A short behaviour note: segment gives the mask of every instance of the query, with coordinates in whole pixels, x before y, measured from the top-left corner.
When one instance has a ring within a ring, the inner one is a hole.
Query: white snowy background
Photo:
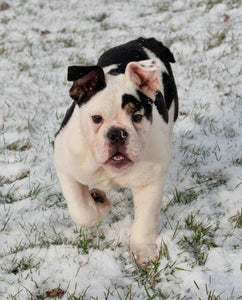
[[[242,4],[240,0],[187,0],[183,1],[153,0],[149,1],[109,0],[17,0],[4,2],[0,0],[0,238],[0,299],[45,299],[58,297],[65,299],[242,299],[242,147],[242,103],[241,99],[242,67]],[[133,216],[132,197],[130,191],[123,189],[108,193],[114,204],[110,216],[97,227],[88,230],[75,225],[70,217],[57,180],[52,159],[52,140],[70,103],[68,92],[71,84],[66,81],[67,66],[74,64],[94,64],[102,53],[109,48],[139,37],[155,37],[171,49],[176,59],[173,69],[179,94],[180,114],[174,129],[172,141],[172,159],[168,170],[166,186],[160,214],[157,260],[147,268],[139,268],[129,256],[129,235]]]

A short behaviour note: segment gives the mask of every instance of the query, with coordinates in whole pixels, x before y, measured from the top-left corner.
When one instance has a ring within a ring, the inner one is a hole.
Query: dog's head
[[[114,172],[121,172],[125,170],[141,160],[145,151],[148,138],[151,130],[153,105],[157,94],[160,89],[160,82],[156,71],[163,67],[158,59],[153,59],[137,62],[131,62],[126,66],[125,73],[114,76],[105,73],[101,67],[97,66],[86,67],[76,66],[69,67],[68,72],[68,80],[73,81],[73,85],[70,90],[70,95],[79,107],[80,119],[80,133],[84,136],[87,146],[92,153],[97,163],[100,164]]]

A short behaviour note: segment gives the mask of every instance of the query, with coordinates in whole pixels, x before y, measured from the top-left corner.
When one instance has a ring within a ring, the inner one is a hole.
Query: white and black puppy
[[[109,214],[111,204],[104,192],[113,188],[126,187],[132,189],[135,215],[131,233],[131,251],[136,257],[138,263],[142,264],[155,256],[158,217],[160,210],[165,174],[170,155],[170,136],[173,126],[178,114],[178,97],[170,63],[175,61],[171,51],[160,42],[154,39],[139,38],[120,46],[110,49],[101,56],[96,66],[72,66],[68,68],[68,80],[73,82],[70,92],[70,97],[74,100],[65,117],[55,139],[54,146],[54,159],[59,181],[71,215],[76,223],[87,227],[96,225]],[[88,186],[92,186],[96,188],[89,191]]]

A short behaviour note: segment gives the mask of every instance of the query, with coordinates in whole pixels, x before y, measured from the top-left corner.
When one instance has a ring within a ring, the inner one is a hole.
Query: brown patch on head
[[[129,115],[133,115],[137,112],[140,111],[146,118],[152,122],[152,107],[153,101],[144,94],[137,90],[137,99],[135,96],[128,94],[124,94],[122,97],[122,109],[124,109]]]
[[[131,115],[135,113],[136,109],[135,104],[132,102],[128,102],[123,108],[127,113],[127,114]]]
[[[135,114],[134,113],[142,108],[140,102],[135,96],[127,94],[124,94],[122,97],[122,109],[124,109],[127,113],[129,115]]]

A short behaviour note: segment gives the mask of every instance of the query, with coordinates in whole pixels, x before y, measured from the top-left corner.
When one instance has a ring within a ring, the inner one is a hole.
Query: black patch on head
[[[59,133],[66,125],[70,119],[72,115],[75,108],[76,103],[74,102],[76,101],[73,101],[71,106],[70,107],[67,111],[61,124],[60,128],[56,134],[55,133],[55,138]]]
[[[129,62],[146,60],[150,58],[145,51],[144,48],[148,49],[154,53],[163,62],[170,73],[171,69],[169,63],[170,62],[174,63],[175,61],[174,57],[170,50],[166,47],[160,42],[153,38],[146,39],[141,37],[131,41],[119,46],[112,48],[107,51],[99,58],[98,63],[99,66],[104,67],[112,65],[117,65],[117,68],[110,70],[109,74],[113,75],[117,75],[125,72],[126,67]]]
[[[115,69],[112,69],[107,73],[114,76],[116,76],[125,72],[126,65],[122,64],[119,64]]]
[[[123,95],[122,100],[122,109],[126,109],[126,110],[129,114],[133,114],[138,111],[144,110],[144,115],[147,119],[151,121],[152,119],[152,100],[141,92],[137,90],[137,93],[139,98],[138,100],[135,96],[128,94]]]
[[[162,116],[164,121],[165,121],[167,124],[169,120],[168,115],[168,111],[165,101],[161,92],[158,92],[156,95],[155,102],[154,102],[160,115]]]
[[[136,112],[141,110],[142,108],[140,101],[134,96],[129,94],[124,94],[122,97],[122,109],[126,109],[126,111],[130,114],[134,114]]]
[[[144,109],[145,114],[144,112],[145,117],[149,120],[152,120],[152,107],[153,101],[147,96],[141,92],[142,91],[137,90],[137,93],[141,102],[142,107],[144,108]]]
[[[111,75],[118,75],[125,72],[126,67],[129,62],[135,61],[139,61],[149,59],[149,58],[145,51],[144,51],[141,39],[137,39],[116,47],[112,48],[107,51],[99,58],[98,62],[98,66],[104,67],[112,65],[116,65],[118,66],[114,69],[110,70],[108,73]]]
[[[163,78],[163,82],[165,94],[164,96],[168,111],[170,107],[173,100],[175,103],[174,122],[177,118],[178,114],[178,99],[176,87],[171,68],[170,64],[175,62],[174,56],[168,48],[163,45],[163,43],[153,38],[146,39],[141,37],[137,39],[124,44],[113,48],[104,53],[100,58],[98,62],[98,66],[104,67],[114,65],[118,66],[108,72],[112,75],[119,75],[120,73],[124,73],[127,65],[130,62],[145,60],[150,58],[145,51],[146,48],[151,51],[157,57],[163,62],[168,72]]]

